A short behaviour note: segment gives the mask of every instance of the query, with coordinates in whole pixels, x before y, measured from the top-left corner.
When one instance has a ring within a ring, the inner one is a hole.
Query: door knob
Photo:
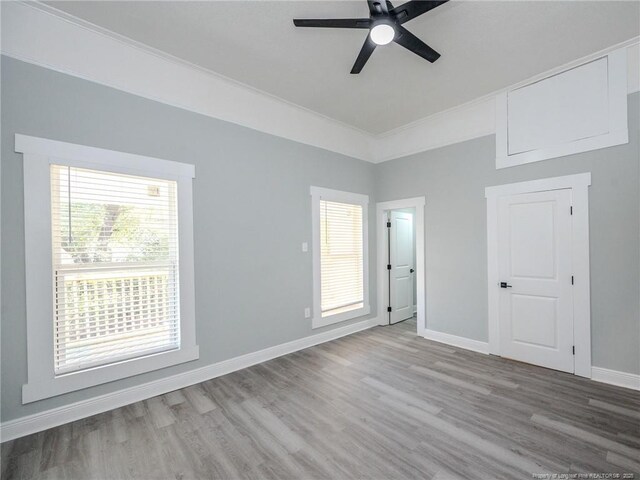
[[[410,269],[410,273],[414,273],[414,269]]]
[[[512,288],[512,285],[510,285],[506,282],[500,282],[500,288]]]

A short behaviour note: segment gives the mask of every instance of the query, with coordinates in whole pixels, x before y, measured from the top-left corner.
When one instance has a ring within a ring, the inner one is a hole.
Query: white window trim
[[[310,192],[312,199],[312,243],[313,265],[313,309],[312,328],[318,328],[370,314],[369,288],[368,217],[368,209],[369,197],[365,195],[312,186]],[[363,286],[364,290],[363,307],[358,309],[323,317],[321,310],[321,284],[320,211],[320,199],[331,201],[361,205],[363,217],[362,227],[363,231]]]
[[[591,378],[591,328],[590,283],[589,230],[589,212],[588,189],[591,184],[591,172],[494,186],[485,188],[485,196],[487,200],[488,299],[488,321],[489,353],[500,356],[499,327],[499,307],[498,240],[498,204],[500,197],[519,194],[564,189],[571,189],[573,210],[572,221],[572,268],[576,281],[573,290],[574,338],[575,349],[574,368],[575,375]]]
[[[500,169],[579,153],[628,143],[627,108],[627,48],[623,47],[598,58],[607,58],[608,64],[609,133],[603,134],[558,145],[554,145],[526,152],[514,154],[508,154],[508,91],[496,95],[496,168]],[[595,57],[577,67],[599,59]],[[562,74],[561,72],[550,76]]]
[[[192,165],[17,134],[15,138],[15,152],[23,154],[24,174],[25,265],[26,283],[28,378],[22,390],[23,404],[166,367],[198,359],[199,353],[195,333],[195,309],[192,182],[196,168]],[[181,344],[179,349],[155,354],[61,375],[54,375],[52,259],[51,243],[50,164],[59,164],[105,171],[167,179],[176,181],[178,189],[179,271]]]

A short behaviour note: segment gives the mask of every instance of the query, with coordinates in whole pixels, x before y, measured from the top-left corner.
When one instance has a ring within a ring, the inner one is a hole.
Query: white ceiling
[[[368,16],[366,1],[235,1],[191,2],[149,1],[136,2],[66,1],[48,2],[52,6],[87,21],[281,98],[374,134],[384,132],[474,99],[640,34],[640,2],[551,1],[452,1],[406,24],[407,28],[443,55],[432,65],[395,44],[378,47],[360,75],[348,74],[367,33],[361,30],[297,29],[292,25],[292,18],[331,18]]]

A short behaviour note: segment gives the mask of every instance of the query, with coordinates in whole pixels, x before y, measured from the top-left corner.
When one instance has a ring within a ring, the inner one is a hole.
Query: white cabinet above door
[[[622,48],[588,62],[517,88],[496,95],[496,168],[502,168],[628,143],[627,96],[627,48]]]

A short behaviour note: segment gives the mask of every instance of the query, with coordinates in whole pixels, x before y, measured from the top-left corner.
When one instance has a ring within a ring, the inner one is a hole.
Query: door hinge
[[[387,307],[387,312],[392,312],[392,307],[390,306]]]
[[[575,355],[575,346],[573,346],[572,349],[572,354]]]
[[[387,267],[388,270],[391,270],[392,269],[392,265],[390,264],[388,264]]]
[[[391,226],[392,226],[390,221],[388,221],[387,224],[387,228],[391,228]]]
[[[573,215],[573,206],[570,206],[570,215]]]
[[[571,284],[574,285],[574,277],[572,274],[571,279]]]

